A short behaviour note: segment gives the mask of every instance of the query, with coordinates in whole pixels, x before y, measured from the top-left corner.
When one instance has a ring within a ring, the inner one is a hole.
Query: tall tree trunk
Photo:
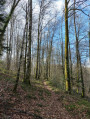
[[[19,82],[19,77],[20,77],[21,62],[22,64],[23,46],[24,46],[24,39],[25,39],[25,30],[26,28],[24,29],[24,33],[23,33],[23,41],[22,41],[22,46],[21,46],[21,54],[20,54],[19,65],[18,65],[18,71],[17,72],[16,82],[14,87],[13,92],[16,92],[17,89],[18,83]],[[25,26],[26,27],[26,26]]]
[[[71,53],[70,42],[69,43],[69,62],[70,66],[69,64],[70,68],[70,79],[72,85],[72,62]]]
[[[44,72],[45,67],[44,60],[45,48],[45,44],[43,42],[42,51],[42,63],[41,67],[42,65],[41,72],[41,73],[45,79],[44,75],[45,77],[44,73],[45,75],[45,70]],[[44,42],[45,40],[45,31],[44,33]]]
[[[48,45],[48,38],[49,38],[47,34],[47,52],[46,56],[47,54],[46,59],[46,78],[48,81],[48,74],[49,72],[48,65],[49,61],[48,63],[49,59],[49,52],[48,48],[49,50]]]
[[[26,80],[26,71],[27,59],[27,49],[28,37],[28,8],[26,3],[26,35],[25,33],[26,37],[25,35],[26,40],[25,45],[25,55],[24,59],[25,57],[24,62],[24,80],[23,80],[25,84]]]
[[[44,0],[41,0],[40,3],[40,10],[38,24],[38,35],[37,48],[37,55],[36,68],[36,74],[35,78],[38,79],[40,78],[41,67],[40,66],[40,53],[41,41],[42,37],[41,39],[42,35],[42,26],[43,14],[42,15],[43,11],[43,8]]]
[[[85,95],[85,90],[83,77],[83,73],[81,61],[81,57],[79,53],[79,57],[80,69],[81,79],[82,89],[82,93],[81,95],[84,99]]]
[[[19,32],[17,35],[16,48],[16,69],[18,69],[18,65],[19,55]]]
[[[41,34],[40,38],[39,51],[39,79],[41,75],[41,63],[40,56],[41,52],[40,54],[41,51],[41,47],[42,37],[42,31]]]
[[[38,28],[38,36],[37,49],[37,57],[36,70],[36,78],[38,81],[39,77],[39,51],[40,53],[39,49],[40,45],[39,47],[40,43],[40,15],[39,13],[39,17]]]
[[[9,48],[8,50],[9,46],[9,42],[8,31],[8,26],[7,29],[7,69],[8,71],[8,66],[9,54]]]
[[[13,23],[13,19],[11,19],[10,26],[11,24],[10,29],[10,37],[9,44],[8,57],[7,66],[7,70],[10,70],[11,64],[12,51],[12,47],[13,35],[13,26],[14,28]]]
[[[30,81],[31,75],[31,50],[32,36],[32,0],[29,0],[29,15],[30,13],[29,18],[30,18],[29,25],[29,40],[28,53],[27,66],[26,79],[27,84],[30,84],[31,85]]]
[[[50,78],[51,74],[51,59],[52,47],[54,34],[54,30],[53,32],[53,36],[52,34],[51,40],[49,46],[49,53],[48,51],[49,54],[48,59],[49,57],[48,64],[48,73],[49,71],[48,75]],[[50,39],[50,36],[49,37]]]
[[[68,5],[67,0],[65,0],[65,77],[66,85],[65,83],[66,87],[66,92],[70,92],[69,93],[71,92],[70,79],[69,70],[69,66],[68,53],[68,46],[69,40],[68,27]]]
[[[75,9],[74,11],[74,25],[75,31],[76,43],[76,52],[77,64],[77,94],[79,91],[79,46],[77,33],[76,24],[75,15]],[[74,10],[75,8],[75,6],[76,0],[74,0]]]
[[[61,52],[62,62],[62,66],[63,78],[64,79],[63,82],[63,88],[65,88],[64,83],[65,77],[64,64],[64,49],[63,36],[63,31],[62,27],[63,19],[62,17],[61,28]]]
[[[90,62],[90,17],[89,19],[89,64]]]

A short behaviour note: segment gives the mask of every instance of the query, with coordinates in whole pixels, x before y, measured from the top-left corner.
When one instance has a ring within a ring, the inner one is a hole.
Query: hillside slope
[[[51,88],[53,87],[48,86],[47,82],[33,80],[31,83],[32,83],[32,85],[31,87],[26,85],[21,82],[19,84],[17,91],[17,92],[15,95],[12,91],[15,81],[11,75],[11,78],[8,74],[8,77],[6,74],[2,75],[3,80],[0,80],[0,119],[82,119],[89,119],[90,117],[90,102],[87,101],[87,100],[79,98],[77,98],[74,96],[63,93],[65,92],[60,91],[56,91]]]

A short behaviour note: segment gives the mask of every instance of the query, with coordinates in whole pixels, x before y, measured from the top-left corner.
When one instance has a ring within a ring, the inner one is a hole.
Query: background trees
[[[0,48],[2,49],[2,40],[3,42],[2,36],[6,35],[5,36],[5,40],[3,43],[6,44],[7,50],[5,53],[3,50],[3,57],[2,55],[3,61],[7,64],[4,66],[7,66],[7,70],[12,70],[16,72],[18,72],[17,75],[16,82],[20,81],[19,80],[19,76],[22,76],[24,83],[29,84],[30,84],[30,80],[32,80],[36,78],[38,80],[42,79],[43,80],[49,80],[54,86],[62,88],[68,92],[72,92],[77,90],[77,93],[81,93],[83,97],[85,95],[89,92],[87,91],[85,92],[85,85],[87,85],[85,81],[85,76],[88,69],[87,64],[89,56],[89,48],[90,48],[89,44],[90,40],[88,36],[88,32],[89,26],[88,28],[89,16],[89,5],[88,1],[70,0],[69,1],[65,0],[65,2],[60,3],[61,1],[42,0],[34,1],[26,0],[28,1],[13,0],[11,3],[11,9],[9,6],[8,10],[9,9],[5,14],[1,12],[0,15],[0,39],[1,43],[0,44]],[[1,10],[6,4],[8,7],[8,1],[3,1],[3,4],[1,1]],[[58,6],[59,3],[63,5],[60,9]],[[89,87],[88,85],[88,89],[89,91]],[[18,84],[17,82],[16,85]]]
[[[5,32],[8,25],[13,14],[15,9],[20,1],[21,0],[13,0],[12,3],[13,1],[9,14],[6,16],[5,17],[5,21],[3,23],[3,25],[1,29],[0,38],[1,44],[0,42],[1,46],[0,44],[0,49],[2,49],[3,45],[2,47],[3,37]],[[4,6],[6,1],[2,0],[1,5],[3,10],[3,6],[5,10],[5,7]],[[2,18],[4,17],[4,15],[3,17],[1,13]],[[1,19],[3,20],[4,20],[4,19]]]
[[[0,1],[0,37],[3,31],[2,29],[5,22],[6,17],[5,16],[5,9],[4,11],[5,7],[5,2],[7,1],[4,0]],[[3,46],[1,38],[0,39],[0,47],[1,45],[0,50],[0,54],[1,56],[1,52],[3,48]]]

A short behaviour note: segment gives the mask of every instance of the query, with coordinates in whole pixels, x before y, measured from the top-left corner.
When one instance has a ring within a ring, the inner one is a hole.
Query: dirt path
[[[74,119],[66,110],[63,106],[62,101],[58,101],[59,98],[60,100],[60,96],[62,99],[62,95],[58,94],[54,94],[56,93],[51,89],[52,88],[45,83],[47,82],[44,82],[44,87],[50,91],[51,92],[51,96],[49,100],[47,101],[48,105],[47,110],[45,113],[45,116],[46,114],[48,118],[46,119]]]
[[[48,89],[48,90],[53,92],[52,88],[50,86],[49,87],[45,81],[44,83],[43,83],[45,88]]]

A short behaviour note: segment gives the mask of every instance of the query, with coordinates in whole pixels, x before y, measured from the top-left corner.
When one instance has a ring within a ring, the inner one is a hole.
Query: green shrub
[[[64,87],[64,79],[60,77],[59,78],[56,74],[50,81],[50,85],[51,85],[59,89],[63,89]]]

